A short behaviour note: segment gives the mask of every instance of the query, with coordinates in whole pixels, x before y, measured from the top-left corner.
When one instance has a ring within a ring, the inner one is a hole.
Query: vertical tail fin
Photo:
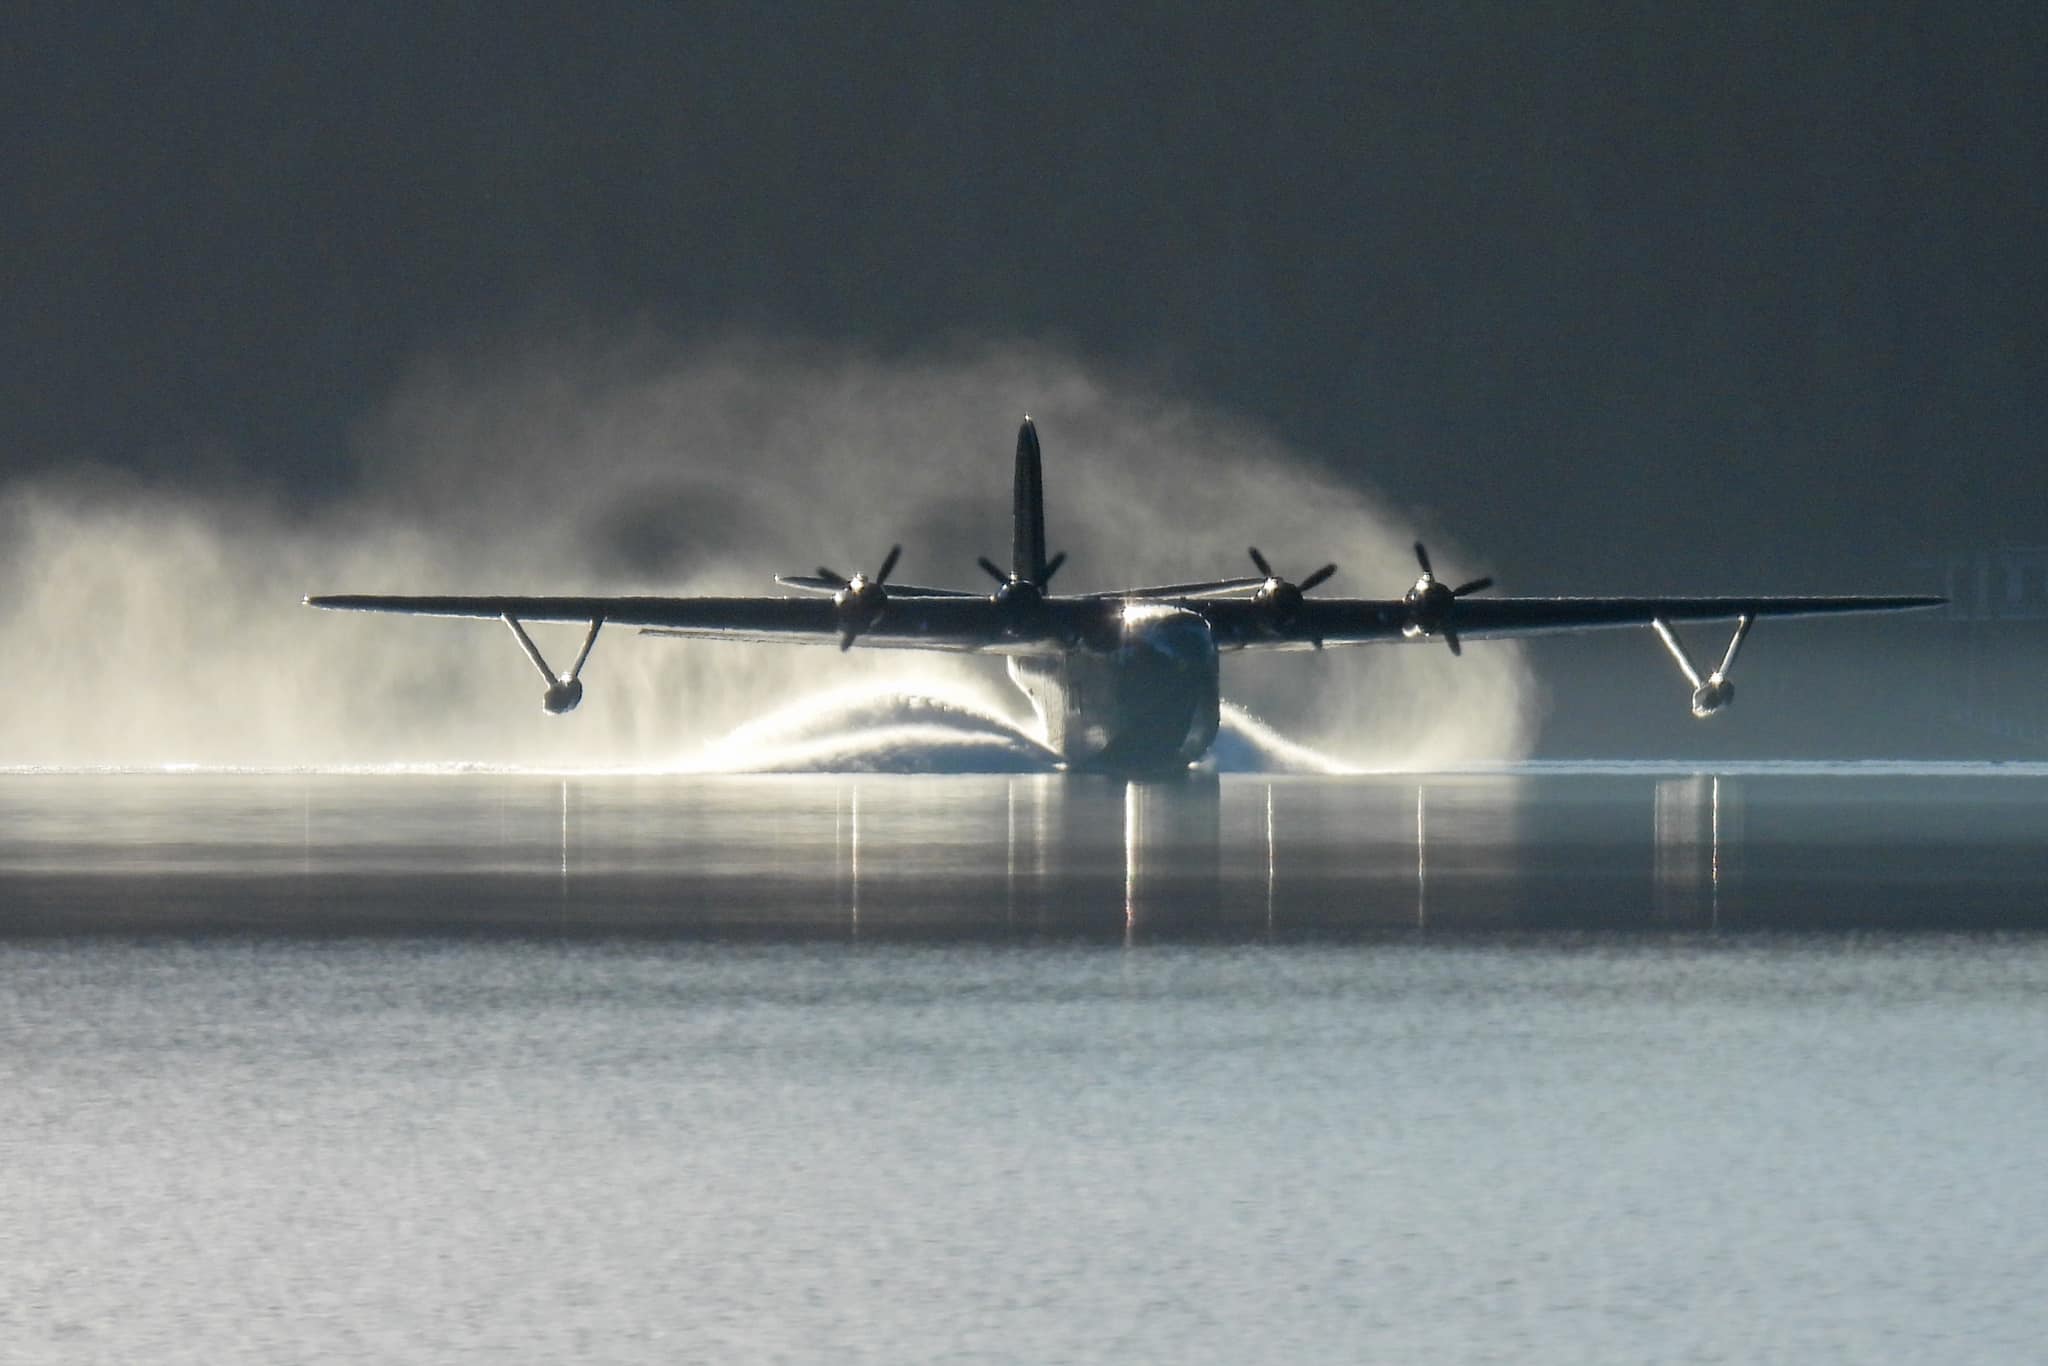
[[[1040,446],[1032,420],[1026,416],[1019,430],[1016,449],[1013,503],[1013,543],[1012,572],[1016,577],[1036,583],[1042,582],[1047,573]]]

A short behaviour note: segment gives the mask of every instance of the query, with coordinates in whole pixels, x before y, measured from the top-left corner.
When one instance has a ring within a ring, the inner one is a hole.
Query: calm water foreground
[[[1162,790],[1037,779],[698,779],[63,777],[0,778],[0,1339],[6,1360],[1173,1361],[2034,1361],[2048,1335],[2048,1180],[2038,1153],[2048,1126],[2048,968],[2039,780],[1652,776],[1328,780],[1243,778]]]

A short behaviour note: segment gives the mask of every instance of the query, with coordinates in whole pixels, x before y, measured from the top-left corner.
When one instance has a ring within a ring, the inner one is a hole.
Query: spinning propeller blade
[[[840,627],[839,647],[843,653],[882,617],[888,605],[886,582],[899,560],[902,546],[892,545],[874,576],[858,574],[846,579],[827,566],[819,565],[817,581],[791,577],[780,580],[791,586],[832,591],[834,608]]]
[[[1253,600],[1266,611],[1272,630],[1276,633],[1284,632],[1300,614],[1305,592],[1321,584],[1337,572],[1337,564],[1329,563],[1314,571],[1298,584],[1282,578],[1256,547],[1248,547],[1248,555],[1265,580],[1253,595]],[[1311,636],[1311,643],[1320,650],[1323,643],[1319,636]]]
[[[1450,617],[1457,599],[1490,588],[1495,580],[1490,576],[1481,577],[1452,588],[1441,583],[1434,576],[1431,562],[1424,544],[1419,540],[1414,543],[1414,550],[1422,575],[1402,598],[1408,614],[1402,633],[1411,638],[1440,635],[1454,656],[1462,655],[1461,643]]]

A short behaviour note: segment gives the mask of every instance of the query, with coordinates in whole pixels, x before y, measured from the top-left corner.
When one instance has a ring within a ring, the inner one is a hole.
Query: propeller
[[[1029,584],[1042,592],[1068,557],[1065,551],[1056,554],[1042,566],[1035,580],[1007,573],[987,556],[979,556],[976,563],[1000,585],[1009,585],[1015,583]]]
[[[888,601],[886,581],[898,562],[902,548],[899,544],[891,547],[878,570],[872,577],[859,573],[845,578],[829,567],[818,566],[819,580],[843,584],[833,595],[833,604],[841,631],[840,650],[847,651],[858,637],[878,621],[886,609]]]
[[[1056,554],[1043,565],[1035,578],[1008,573],[987,556],[977,557],[976,564],[999,585],[991,598],[998,608],[1010,614],[1014,622],[1019,624],[1037,613],[1043,604],[1046,587],[1067,557],[1064,551]]]
[[[1494,581],[1489,575],[1452,588],[1436,580],[1425,545],[1419,540],[1413,545],[1422,574],[1404,595],[1403,602],[1408,615],[1401,632],[1410,640],[1441,634],[1454,657],[1461,654],[1460,642],[1450,617],[1454,602],[1461,597],[1490,588]]]
[[[1283,632],[1299,615],[1306,592],[1318,586],[1337,572],[1337,564],[1329,563],[1314,571],[1297,584],[1280,576],[1256,547],[1248,547],[1249,557],[1265,580],[1253,594],[1252,600],[1264,610],[1274,632]],[[1311,637],[1316,648],[1323,648],[1320,637]]]

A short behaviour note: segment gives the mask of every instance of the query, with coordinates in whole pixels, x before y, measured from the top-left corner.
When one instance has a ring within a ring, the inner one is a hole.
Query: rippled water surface
[[[0,778],[0,1153],[0,1357],[30,1361],[1467,1360],[2030,1361],[2046,1339],[2048,982],[2037,779],[1603,776],[1261,780],[1131,789],[1052,778],[842,780],[236,777]]]

